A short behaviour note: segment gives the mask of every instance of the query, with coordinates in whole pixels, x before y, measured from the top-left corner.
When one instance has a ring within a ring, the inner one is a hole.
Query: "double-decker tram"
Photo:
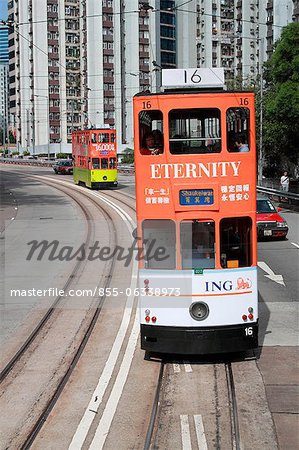
[[[141,329],[141,348],[149,352],[187,354],[202,354],[244,351],[258,346],[258,314],[256,228],[256,160],[254,94],[250,92],[229,92],[224,89],[224,69],[162,70],[162,92],[155,94],[140,93],[134,96],[134,126],[137,219],[137,232],[139,243],[139,254],[143,255],[139,262],[139,298]]]
[[[79,130],[72,133],[73,176],[75,184],[84,184],[90,188],[112,187],[117,186],[117,160],[116,137],[116,131],[112,129],[92,129],[88,130]]]

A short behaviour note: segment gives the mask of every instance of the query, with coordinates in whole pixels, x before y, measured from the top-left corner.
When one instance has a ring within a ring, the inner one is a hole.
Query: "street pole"
[[[262,182],[263,172],[264,159],[263,150],[263,52],[264,42],[263,38],[259,41],[261,42],[260,47],[260,118],[259,129],[260,133],[259,146],[258,167],[258,182],[260,183]]]
[[[49,116],[49,96],[46,97],[47,103],[47,113],[46,117],[47,121],[47,131],[48,147],[48,162],[50,159],[50,133]]]

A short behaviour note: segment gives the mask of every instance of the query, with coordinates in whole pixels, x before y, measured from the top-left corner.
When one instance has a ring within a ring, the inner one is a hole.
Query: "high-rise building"
[[[270,27],[273,16],[273,41],[278,37],[283,25],[294,19],[297,1],[286,0],[194,0],[187,2],[178,0],[9,0],[9,52],[10,106],[17,133],[17,140],[22,149],[28,148],[32,151],[62,150],[66,143],[70,143],[72,130],[91,126],[104,127],[113,127],[117,129],[118,148],[133,147],[132,96],[138,92],[149,89],[156,90],[161,86],[161,68],[190,67],[225,67],[226,81],[237,79],[245,83],[256,79],[262,63],[270,53],[271,42]]]
[[[0,28],[0,123],[1,137],[0,142],[3,144],[8,142],[8,120],[9,116],[8,105],[8,96],[9,92],[8,81],[8,64],[9,60],[8,45],[8,27],[1,25]]]

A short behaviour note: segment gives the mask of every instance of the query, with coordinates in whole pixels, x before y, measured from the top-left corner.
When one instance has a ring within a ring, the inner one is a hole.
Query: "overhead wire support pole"
[[[263,38],[261,39],[260,52],[261,56],[260,61],[260,117],[259,130],[260,134],[259,139],[259,144],[258,165],[258,181],[260,182],[262,181],[263,173],[264,158],[263,145],[263,47],[264,43]]]

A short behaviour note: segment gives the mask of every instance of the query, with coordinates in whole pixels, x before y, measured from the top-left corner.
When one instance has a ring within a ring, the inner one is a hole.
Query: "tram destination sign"
[[[211,205],[214,203],[214,199],[213,190],[211,189],[191,189],[187,190],[180,190],[179,194],[180,198],[180,205],[186,206],[207,205]]]
[[[162,70],[162,85],[165,89],[174,88],[199,88],[197,89],[206,88],[224,88],[224,68],[192,68],[190,69],[166,69]]]

